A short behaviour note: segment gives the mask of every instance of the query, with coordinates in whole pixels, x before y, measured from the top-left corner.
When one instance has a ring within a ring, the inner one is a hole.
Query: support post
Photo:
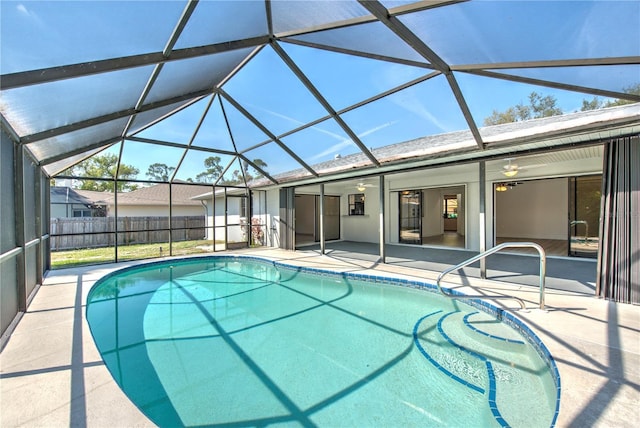
[[[479,164],[479,250],[481,254],[486,250],[486,165],[485,161],[480,161]],[[486,279],[486,258],[481,258],[479,262],[480,264],[480,275],[482,279]]]
[[[228,250],[228,236],[229,232],[228,227],[228,201],[227,192],[227,188],[225,185],[224,190],[224,225],[225,235],[224,246],[225,250]]]
[[[320,212],[319,219],[320,249],[321,254],[324,255],[326,250],[325,243],[325,218],[324,214],[325,210],[325,190],[324,183],[320,183],[320,195],[319,208]]]
[[[44,210],[43,221],[45,225],[46,235],[47,236],[44,253],[44,270],[51,270],[51,239],[52,239],[50,235],[51,231],[51,202],[50,198],[51,192],[49,181],[48,178],[45,183],[45,191],[43,196],[44,200]]]
[[[168,182],[169,190],[169,225],[168,223],[169,231],[169,255],[173,257],[173,229],[172,224],[173,216],[172,205],[173,207],[172,190],[172,184]]]
[[[385,176],[380,174],[379,179],[379,236],[380,258],[380,263],[386,263],[385,238]]]
[[[24,146],[21,144],[14,144],[14,174],[15,196],[14,201],[15,207],[15,239],[16,247],[20,247],[21,251],[16,257],[16,266],[17,306],[18,312],[25,312],[27,305],[26,281],[28,277],[26,270],[25,225],[24,188]]]
[[[212,211],[211,209],[212,215],[212,236],[213,252],[216,252],[216,189],[215,182],[212,186]]]
[[[118,257],[119,247],[118,243],[119,237],[119,230],[118,226],[119,222],[118,206],[119,208],[118,197],[118,182],[117,177],[113,180],[114,186],[113,190],[114,194],[114,231],[115,235],[114,244],[114,262],[117,263],[118,261]]]
[[[39,242],[36,246],[36,283],[41,285],[43,281],[43,247],[44,243],[42,238],[43,234],[42,217],[42,203],[43,195],[42,184],[43,176],[41,167],[37,166],[35,168],[34,188],[35,198],[35,220],[36,236],[39,240]]]

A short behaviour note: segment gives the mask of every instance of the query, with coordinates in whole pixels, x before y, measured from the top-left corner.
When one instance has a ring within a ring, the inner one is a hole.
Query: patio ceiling
[[[639,102],[640,65],[640,2],[632,1],[309,1],[85,1],[25,2],[1,1],[0,110],[3,128],[52,176],[96,154],[114,154],[120,163],[137,167],[141,180],[152,163],[172,167],[169,182],[193,180],[206,169],[205,159],[216,156],[221,170],[211,181],[226,184],[242,176],[254,186],[301,182],[387,170],[403,163],[470,158],[549,146],[550,137],[559,145],[640,131],[640,105],[575,114],[586,100]],[[566,117],[519,124],[485,127],[484,120],[492,114],[526,102],[531,92],[555,98]]]

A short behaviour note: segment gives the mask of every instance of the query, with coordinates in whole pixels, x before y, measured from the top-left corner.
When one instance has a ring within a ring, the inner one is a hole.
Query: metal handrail
[[[523,300],[514,296],[487,296],[483,295],[471,296],[462,295],[458,296],[446,292],[440,285],[442,278],[453,271],[457,270],[475,262],[501,250],[505,248],[534,248],[538,251],[540,258],[540,267],[539,274],[540,292],[539,303],[540,309],[544,309],[545,302],[544,299],[544,294],[546,271],[546,257],[544,249],[538,244],[531,242],[505,242],[494,247],[444,271],[438,275],[436,284],[440,293],[449,298],[466,299],[479,298],[495,300],[500,299],[514,299],[518,301],[522,309],[527,309]]]
[[[580,224],[584,224],[585,226],[585,234],[584,243],[587,244],[588,242],[589,231],[588,222],[586,221],[576,220],[570,222],[570,227],[572,227],[576,226]],[[576,236],[577,234],[577,226],[576,228]]]

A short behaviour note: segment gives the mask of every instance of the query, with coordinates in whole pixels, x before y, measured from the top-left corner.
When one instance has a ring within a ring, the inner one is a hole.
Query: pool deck
[[[71,426],[104,427],[137,427],[154,426],[123,394],[105,367],[93,342],[85,316],[86,297],[94,282],[107,273],[135,263],[120,263],[52,271],[48,274],[0,355],[0,427],[56,427]],[[562,382],[561,405],[557,427],[637,427],[640,423],[640,310],[638,306],[614,303],[594,297],[592,293],[582,293],[554,288],[546,290],[546,310],[538,309],[539,289],[534,286],[482,280],[470,277],[451,275],[445,285],[468,294],[487,294],[508,293],[524,299],[529,310],[522,312],[514,300],[503,300],[493,303],[510,310],[530,327],[542,340],[553,356],[558,366]],[[434,283],[439,272],[413,268],[394,263],[380,264],[375,261],[319,254],[315,251],[287,251],[271,249],[254,249],[215,254],[233,254],[255,255],[296,265],[370,274],[394,276]]]

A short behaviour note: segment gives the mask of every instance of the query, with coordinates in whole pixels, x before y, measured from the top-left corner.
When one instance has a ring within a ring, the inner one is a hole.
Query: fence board
[[[112,217],[95,217],[93,218],[52,218],[50,226],[51,251],[59,250],[115,246],[116,219]],[[169,241],[169,217],[163,216],[149,216],[145,217],[121,217],[117,219],[118,245],[125,245],[155,243],[165,243]],[[180,216],[173,217],[171,222],[172,232],[172,240],[176,242],[181,241],[203,239],[205,235],[205,216]]]

